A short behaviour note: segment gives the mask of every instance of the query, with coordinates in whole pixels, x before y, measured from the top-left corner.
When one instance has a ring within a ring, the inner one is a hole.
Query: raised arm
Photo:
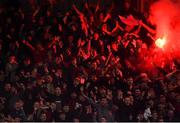
[[[83,16],[83,13],[79,11],[75,5],[73,4],[72,8],[73,6],[73,8],[79,16]]]
[[[38,7],[33,14],[33,18],[34,17],[39,13],[40,9],[40,7]]]
[[[95,13],[101,8],[99,7],[100,5],[100,0],[98,0],[95,10]]]
[[[133,33],[138,34],[140,31],[142,26],[143,25],[139,24],[138,29]]]
[[[94,13],[90,10],[87,2],[85,2],[84,6],[87,10],[90,15]]]
[[[150,33],[154,35],[156,34],[156,31],[151,28],[147,25],[141,21],[139,21],[139,24],[143,27]]]
[[[28,41],[24,40],[23,39],[22,43],[29,47],[31,50],[35,51],[36,50]]]
[[[69,14],[69,10],[68,13],[67,11],[63,19],[64,24],[68,23],[67,22],[67,19],[70,13]]]
[[[88,40],[88,44],[87,51],[88,49],[88,54],[90,54],[91,48],[91,39]]]
[[[111,18],[111,16],[108,12],[106,16],[103,21],[103,22],[107,22],[107,20]]]
[[[81,93],[84,98],[91,104],[96,107],[97,105],[94,100],[87,96],[86,96],[82,90],[81,88]]]
[[[73,7],[76,12],[79,16],[81,23],[82,29],[87,37],[88,34],[88,26],[87,19],[85,18],[83,13],[79,11],[75,5],[73,5]]]
[[[118,29],[122,31],[124,31],[124,29],[119,25],[118,21],[116,21],[116,25],[114,29],[111,30],[113,31],[108,31],[107,28],[103,28],[103,30],[106,34],[111,35],[113,35]]]
[[[122,31],[124,30],[119,24],[117,20],[116,23],[116,27],[111,31],[111,35],[112,34],[118,30],[118,29]]]
[[[107,60],[106,58],[105,67],[107,65],[111,57],[112,53],[110,47],[110,45],[107,46],[107,47],[110,53],[109,54]]]
[[[53,44],[54,44],[59,41],[59,37],[55,36],[48,46],[49,49]]]

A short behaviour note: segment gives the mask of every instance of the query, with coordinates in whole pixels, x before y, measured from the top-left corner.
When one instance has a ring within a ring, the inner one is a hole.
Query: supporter
[[[155,34],[155,31],[148,26],[134,8],[132,0],[124,0],[122,4],[118,5],[110,1],[102,0],[107,4],[101,3],[101,0],[90,2],[81,2],[82,6],[61,0],[46,0],[40,1],[30,0],[26,1],[18,0],[11,4],[12,1],[0,5],[0,35],[0,121],[5,122],[19,122],[23,121],[38,122],[106,122],[135,121],[140,122],[149,121],[147,122],[179,121],[180,107],[179,82],[179,64],[178,59],[173,58],[167,62],[148,64],[152,59],[156,57],[161,61],[156,51],[152,52],[151,45],[143,40],[145,35],[141,34],[144,29],[151,34]]]
[[[11,113],[10,116],[11,117],[16,121],[26,121],[26,116],[24,112],[23,107],[22,101],[19,100],[15,102],[14,108]]]

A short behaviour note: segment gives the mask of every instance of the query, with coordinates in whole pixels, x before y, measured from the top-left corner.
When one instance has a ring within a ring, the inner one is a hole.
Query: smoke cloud
[[[176,55],[180,54],[180,0],[158,0],[158,1],[151,5],[150,9],[150,13],[149,20],[152,24],[156,26],[156,39],[166,37],[165,51],[172,52],[176,53]]]

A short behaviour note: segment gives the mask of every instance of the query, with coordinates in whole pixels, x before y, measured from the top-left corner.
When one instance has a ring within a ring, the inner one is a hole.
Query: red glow
[[[155,44],[157,48],[163,49],[163,53],[168,54],[170,53],[173,58],[180,57],[180,19],[179,14],[180,16],[180,0],[158,0],[151,5],[150,9],[150,13],[149,20],[152,24],[156,26],[156,39]]]
[[[145,51],[145,55],[144,55],[143,59],[139,60],[142,62],[136,62],[134,66],[138,66],[137,67],[139,71],[147,73],[152,76],[156,76],[158,75],[160,70],[159,68],[163,69],[164,71],[168,70],[173,69],[174,63],[174,59],[180,60],[180,15],[180,0],[158,0],[151,5],[150,9],[150,13],[149,20],[156,28],[156,35],[152,36],[152,39],[155,39],[155,48],[154,46],[147,51]]]
[[[166,43],[166,38],[164,37],[162,38],[158,38],[155,43],[157,47],[161,48],[162,49],[163,49]]]

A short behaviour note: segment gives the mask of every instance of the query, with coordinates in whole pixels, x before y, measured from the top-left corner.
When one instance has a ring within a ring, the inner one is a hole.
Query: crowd
[[[66,12],[62,13],[63,5],[59,7],[58,0],[27,0],[29,5],[22,4],[22,0],[10,0],[10,2],[5,2],[0,5],[0,101],[0,121],[3,122],[7,121],[11,122],[20,121],[38,121],[47,122],[56,121],[63,122],[67,121],[80,122],[86,121],[91,122],[101,122],[134,121],[141,122],[146,121],[151,122],[180,121],[180,82],[179,61],[176,59],[159,66],[154,65],[152,70],[146,63],[148,54],[152,47],[155,47],[152,39],[148,35],[155,35],[154,27],[149,24],[146,20],[146,16],[137,12],[134,8],[130,0],[126,0],[120,5],[112,4],[102,7],[99,0],[91,4],[86,2],[80,7],[74,4]]]

